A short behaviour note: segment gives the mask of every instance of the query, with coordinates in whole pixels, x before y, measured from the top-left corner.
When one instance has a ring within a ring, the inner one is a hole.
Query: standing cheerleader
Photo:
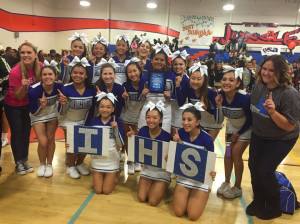
[[[172,136],[174,135],[175,131],[176,128],[180,128],[182,123],[182,114],[180,110],[179,111],[179,106],[177,100],[176,100],[177,91],[179,91],[178,95],[179,94],[181,94],[181,91],[186,90],[189,81],[189,77],[186,73],[186,60],[188,55],[186,51],[185,50],[181,52],[179,51],[174,52],[172,56],[172,69],[175,74],[175,92],[174,97],[175,99],[172,99],[171,105],[172,107],[172,124],[171,122],[172,128]]]
[[[72,67],[68,66],[70,62],[72,62],[75,57],[77,57],[80,59],[84,57],[86,57],[87,48],[86,47],[87,42],[88,44],[87,35],[83,33],[80,34],[76,32],[68,39],[71,41],[71,51],[70,55],[65,56],[62,58],[61,65],[61,73],[59,79],[63,84],[69,83],[70,79],[70,76]],[[89,71],[89,75],[91,73],[90,69]]]
[[[72,68],[71,73],[71,83],[65,85],[59,95],[59,101],[62,106],[61,109],[61,116],[60,126],[66,128],[67,125],[83,125],[87,120],[93,116],[94,107],[93,109],[94,99],[96,93],[95,89],[91,87],[88,81],[87,76],[87,68],[88,64],[81,63],[71,64]],[[80,174],[83,175],[88,175],[89,171],[83,162],[86,155],[82,154],[67,153],[66,158],[67,169],[67,173],[70,177],[75,179],[80,178]]]
[[[144,38],[143,40],[142,38],[138,44],[137,52],[137,56],[140,60],[140,65],[142,69],[148,71],[150,69],[151,65],[151,60],[149,59],[150,53],[151,55],[152,48],[151,44],[149,40]]]
[[[93,67],[93,74],[92,83],[94,83],[98,80],[99,80],[100,75],[100,71],[101,65],[100,67],[101,61],[101,59],[105,59],[108,60],[108,43],[106,39],[104,37],[100,36],[96,36],[93,40],[92,43],[92,47],[91,51],[92,55],[90,58],[90,63]]]
[[[62,84],[55,83],[56,77],[57,77],[56,68],[49,66],[44,66],[41,71],[41,82],[35,84],[31,86],[28,93],[29,95],[29,103],[31,123],[35,131],[36,135],[38,139],[38,154],[40,162],[40,165],[37,171],[37,177],[51,177],[53,174],[52,162],[54,154],[55,148],[55,132],[57,128],[57,121],[58,113],[57,102],[59,90],[62,88]]]
[[[125,72],[125,68],[124,64],[125,60],[129,60],[130,58],[129,54],[130,56],[129,49],[130,49],[129,44],[128,37],[125,35],[121,35],[117,37],[116,48],[115,54],[112,58],[118,65],[118,67],[116,67],[116,83],[120,84],[122,85],[126,80]]]
[[[171,54],[168,45],[162,45],[158,44],[154,47],[155,51],[152,56],[151,63],[152,67],[150,71],[146,72],[142,77],[141,81],[143,85],[149,92],[146,96],[146,101],[144,106],[141,111],[138,124],[138,129],[146,125],[145,119],[145,115],[148,108],[146,107],[147,103],[151,101],[151,102],[156,103],[160,101],[164,102],[165,106],[165,111],[162,123],[162,128],[170,134],[171,128],[171,106],[170,102],[172,91],[173,83],[172,74],[168,70],[168,58]]]
[[[239,68],[235,69],[230,66],[224,66],[224,75],[221,81],[221,91],[216,98],[216,103],[218,107],[222,107],[223,115],[229,119],[227,119],[225,136],[226,140],[226,150],[224,158],[225,178],[225,182],[218,188],[217,193],[224,196],[226,198],[231,199],[242,196],[241,182],[244,166],[243,164],[242,155],[249,143],[251,132],[251,123],[250,100],[250,96],[238,89],[242,89],[242,69]],[[236,179],[235,184],[231,189],[230,181],[233,165]]]
[[[206,206],[209,196],[211,190],[208,185],[194,180],[182,177],[177,177],[176,185],[174,192],[173,207],[175,215],[181,217],[187,213],[189,219],[194,221],[198,219],[202,214]],[[201,115],[200,111],[203,111],[201,102],[197,102],[195,105],[189,104],[182,107],[184,110],[182,114],[182,124],[183,128],[179,129],[174,136],[173,140],[180,143],[187,144],[196,148],[202,149],[209,151],[214,152],[214,146],[213,141],[210,135],[206,132],[200,128]],[[213,180],[214,180],[216,173],[212,170],[210,174]]]
[[[116,183],[117,174],[119,170],[120,155],[119,151],[124,144],[124,131],[122,122],[114,116],[116,97],[111,93],[107,93],[102,92],[97,95],[98,107],[98,112],[99,116],[96,117],[87,122],[87,126],[101,127],[110,129],[110,140],[108,146],[103,146],[109,148],[109,156],[101,156],[97,155],[92,157],[91,167],[93,171],[93,187],[96,194],[110,194],[115,189]]]
[[[190,77],[188,85],[176,87],[176,94],[179,106],[183,105],[187,99],[189,103],[195,104],[197,102],[201,102],[204,106],[205,110],[201,112],[201,119],[200,124],[203,129],[209,133],[214,140],[217,136],[219,132],[222,127],[223,120],[221,114],[221,109],[216,107],[215,99],[217,92],[212,89],[208,87],[208,78],[207,67],[206,65],[202,65],[198,62],[189,69]]]
[[[156,206],[160,203],[163,198],[165,194],[171,179],[169,173],[162,169],[148,165],[144,165],[140,177],[138,187],[138,201],[143,202],[149,201],[147,202],[152,206]],[[170,134],[162,129],[161,126],[163,115],[163,111],[165,111],[164,105],[162,101],[160,101],[156,104],[149,102],[146,106],[147,109],[145,118],[147,126],[141,127],[137,135],[142,137],[154,139],[162,141],[169,142],[171,138]],[[127,133],[129,137],[135,133],[131,131]]]
[[[102,91],[108,93],[112,93],[116,96],[117,100],[115,107],[116,107],[115,114],[118,118],[120,116],[125,103],[123,96],[125,90],[123,86],[115,82],[116,78],[116,72],[115,67],[119,66],[116,63],[112,62],[106,62],[103,64],[101,64],[100,77],[98,81],[94,84],[98,87],[99,91]],[[103,59],[102,59],[102,61],[107,61]]]
[[[130,126],[137,133],[137,127],[139,115],[141,109],[143,105],[143,103],[140,98],[140,91],[143,87],[140,82],[141,78],[142,72],[141,68],[139,64],[140,60],[134,57],[130,60],[127,60],[125,63],[126,70],[125,70],[127,81],[123,85],[126,91],[124,92],[123,96],[125,100],[125,106],[122,112],[121,117],[124,122],[125,132],[127,132],[130,130]],[[135,168],[134,163],[128,162],[128,174],[134,174]],[[137,165],[137,172],[140,166]],[[127,141],[125,139],[125,145],[127,145]],[[142,95],[144,94],[146,93],[142,93]]]

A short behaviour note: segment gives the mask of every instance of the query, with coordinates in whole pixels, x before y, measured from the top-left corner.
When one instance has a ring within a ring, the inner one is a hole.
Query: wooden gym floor
[[[28,174],[24,176],[19,176],[14,173],[14,166],[10,146],[7,146],[2,149],[2,163],[3,171],[0,177],[0,224],[12,224],[69,223],[83,224],[96,223],[113,224],[117,223],[124,224],[153,224],[151,223],[160,224],[209,223],[238,224],[266,223],[279,224],[296,224],[300,223],[300,210],[293,215],[284,215],[277,219],[270,221],[264,221],[245,215],[245,207],[251,200],[251,186],[249,172],[247,165],[248,151],[244,154],[245,163],[244,161],[245,168],[242,185],[243,189],[243,197],[233,200],[227,200],[217,197],[216,191],[224,179],[223,171],[224,135],[222,132],[215,143],[216,148],[215,151],[218,155],[216,166],[217,176],[213,186],[207,206],[202,217],[196,222],[191,222],[186,218],[178,218],[173,215],[170,209],[170,203],[172,199],[172,187],[170,187],[168,194],[164,201],[157,207],[152,207],[138,202],[136,196],[136,176],[130,176],[126,184],[119,184],[112,195],[95,195],[91,188],[91,176],[83,177],[78,180],[74,180],[68,177],[65,173],[64,158],[64,142],[57,142],[55,155],[53,163],[54,167],[54,176],[51,178],[38,178],[35,173]],[[298,195],[300,195],[300,139],[287,158],[279,168],[279,170],[284,172],[292,182]],[[36,151],[37,143],[31,143],[29,161],[36,168],[39,164]],[[90,163],[89,158],[85,162]]]

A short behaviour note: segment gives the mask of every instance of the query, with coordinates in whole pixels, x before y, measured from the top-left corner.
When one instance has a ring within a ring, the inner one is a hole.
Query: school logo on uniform
[[[168,152],[169,142],[166,142],[152,139],[146,138],[139,136],[133,136],[128,138],[128,160],[134,162],[140,163],[157,167],[165,169],[166,165],[166,161],[165,159]]]
[[[208,151],[203,148],[196,148],[187,144],[182,144],[171,141],[169,147],[168,161],[167,162],[166,170],[177,175],[207,184],[211,187],[212,179],[209,172],[214,171],[216,157],[215,153]]]
[[[92,127],[76,125],[75,126],[71,125],[67,125],[67,144],[70,146],[66,149],[68,153],[80,153],[89,154],[104,155],[108,155],[108,145],[110,128],[106,128]]]

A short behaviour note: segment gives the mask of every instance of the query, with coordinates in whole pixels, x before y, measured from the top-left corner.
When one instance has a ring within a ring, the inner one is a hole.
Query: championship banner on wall
[[[200,148],[196,148],[192,146],[178,143],[171,141],[169,145],[169,151],[166,169],[168,172],[176,174],[176,175],[191,179],[206,184],[210,186],[212,185],[212,177],[210,176],[210,172],[215,170],[216,153],[211,152]]]
[[[152,139],[146,138],[139,136],[133,136],[128,138],[128,161],[130,161],[144,164],[153,166],[164,169],[166,168],[166,160],[165,160],[167,153],[168,155],[169,142],[166,142]]]
[[[205,45],[209,46],[211,44],[213,35],[213,31],[215,23],[215,21],[214,17],[210,16],[206,16],[186,15],[181,15],[180,18],[181,27],[179,40],[179,44],[182,45],[194,46],[201,45]]]
[[[108,127],[101,128],[97,127],[92,127],[76,125],[75,126],[71,125],[67,125],[67,144],[70,146],[66,149],[68,153],[81,153],[88,154],[105,155],[103,156],[108,155],[109,151],[108,150],[109,140],[110,128]]]

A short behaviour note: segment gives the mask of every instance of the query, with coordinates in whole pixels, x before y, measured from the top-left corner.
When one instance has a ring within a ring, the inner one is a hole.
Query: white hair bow
[[[223,73],[232,72],[230,71],[234,72],[235,76],[235,80],[236,79],[239,77],[242,81],[242,78],[243,68],[235,68],[231,66],[227,65],[223,65]]]
[[[98,66],[102,66],[103,64],[107,64],[107,63],[112,65],[114,68],[121,67],[113,60],[115,59],[111,58],[108,60],[107,60],[103,58],[102,58],[98,64],[96,65]]]
[[[240,68],[236,68],[235,71],[235,79],[237,79],[239,77],[241,81],[243,77],[243,69],[241,66]]]
[[[151,44],[150,40],[148,39],[149,38],[141,37],[139,43],[145,44],[143,43],[149,42]]]
[[[117,98],[113,95],[115,94],[109,93],[101,92],[96,95],[97,101],[98,102],[104,98],[105,97],[107,97],[114,105],[116,100],[117,101],[118,101]]]
[[[80,39],[84,44],[88,44],[88,39],[86,34],[84,33],[79,33],[75,32],[70,38],[67,38],[72,41],[73,41],[77,39]]]
[[[135,57],[134,57],[129,60],[125,60],[124,66],[127,67],[129,63],[137,63],[141,61],[139,58]]]
[[[46,66],[49,66],[57,68],[56,66],[59,64],[54,60],[51,60],[50,64],[47,60],[44,60],[43,64]]]
[[[91,44],[93,45],[97,45],[95,44],[100,43],[106,46],[108,46],[108,41],[102,36],[97,36],[92,40]]]
[[[169,58],[172,54],[171,52],[168,45],[164,44],[160,45],[158,42],[153,48],[154,49],[156,54],[160,52],[160,51],[164,51],[164,52]]]
[[[204,75],[208,76],[208,67],[206,65],[202,65],[199,61],[198,63],[196,63],[191,67],[189,69],[189,73],[191,74],[196,71],[199,70],[200,70],[201,74]]]
[[[195,104],[189,103],[186,104],[181,107],[179,108],[183,110],[184,110],[191,107],[195,107],[195,109],[197,109],[199,111],[205,111],[204,107],[203,109],[204,105],[200,102],[196,102]]]
[[[126,41],[124,42],[129,42],[128,37],[127,36],[123,34],[124,35],[118,35],[117,37],[117,41],[122,40]]]
[[[80,57],[75,56],[71,63],[69,63],[69,66],[73,67],[75,65],[80,63],[83,67],[91,66],[86,58],[84,57],[81,59],[78,58]]]
[[[165,106],[164,108],[165,104],[162,102],[164,101],[159,100],[156,104],[150,101],[146,106],[146,108],[150,110],[150,111],[154,109],[155,108],[156,108],[161,112],[165,111]]]
[[[182,59],[186,60],[186,59],[189,55],[186,51],[186,50],[181,51],[181,52],[179,50],[175,51],[172,55],[172,61],[176,59],[177,57],[181,57]]]

